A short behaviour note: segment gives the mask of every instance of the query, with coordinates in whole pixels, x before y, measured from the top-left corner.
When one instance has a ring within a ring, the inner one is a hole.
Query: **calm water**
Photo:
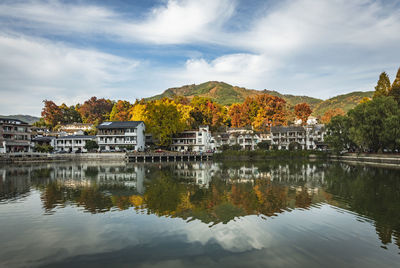
[[[98,267],[107,266],[130,267],[371,267],[400,267],[400,170],[379,168],[333,163],[285,162],[243,163],[205,163],[149,164],[97,163],[85,162],[81,163],[64,163],[9,165],[0,166],[0,267]]]

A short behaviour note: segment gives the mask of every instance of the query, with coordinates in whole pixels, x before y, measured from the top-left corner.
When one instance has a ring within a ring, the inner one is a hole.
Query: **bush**
[[[99,147],[96,141],[92,140],[88,140],[88,142],[87,140],[84,148],[89,151],[93,151],[99,148]]]

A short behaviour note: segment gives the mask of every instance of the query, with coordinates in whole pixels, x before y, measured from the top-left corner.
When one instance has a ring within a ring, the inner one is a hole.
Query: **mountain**
[[[17,119],[27,123],[32,124],[38,121],[39,121],[40,118],[34,116],[26,115],[22,115],[18,114],[20,115],[10,115],[6,116],[0,115],[1,118],[8,118]]]
[[[341,108],[346,112],[354,107],[365,97],[372,97],[374,91],[364,92],[354,92],[347,94],[337,96],[326,100],[305,96],[301,96],[286,94],[282,94],[276,91],[264,90],[263,91],[234,86],[223,82],[210,81],[197,85],[193,84],[180,87],[170,88],[166,90],[161,94],[148,98],[150,100],[160,99],[164,97],[172,98],[176,96],[184,96],[190,99],[195,96],[208,97],[223,105],[230,105],[233,103],[242,103],[246,97],[259,95],[264,93],[283,98],[291,106],[305,102],[309,104],[312,109],[315,116],[322,116],[328,109]]]
[[[362,99],[366,97],[368,98],[372,98],[374,91],[360,92],[362,91],[355,91],[357,92],[352,92],[347,94],[339,95],[335,97],[328,99],[317,104],[313,111],[315,111],[312,113],[316,116],[322,116],[326,111],[331,109],[340,108],[346,112],[353,108],[358,104],[359,104]]]
[[[302,102],[307,102],[313,107],[322,101],[322,100],[315,98],[304,96],[285,95],[275,91],[263,90],[263,91],[234,86],[223,82],[211,81],[197,85],[193,84],[180,87],[172,88],[167,89],[161,94],[148,98],[148,100],[160,99],[164,97],[172,98],[176,96],[184,96],[190,99],[195,96],[208,97],[223,105],[230,105],[234,103],[242,103],[246,98],[265,93],[283,98],[291,105],[295,105]]]

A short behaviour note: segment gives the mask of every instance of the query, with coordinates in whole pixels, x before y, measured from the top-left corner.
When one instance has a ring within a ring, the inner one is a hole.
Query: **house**
[[[4,118],[0,118],[0,153],[21,152],[31,152],[31,126],[27,123],[20,120],[14,119]]]
[[[105,151],[122,151],[130,147],[134,150],[139,151],[145,151],[145,125],[143,121],[121,121],[119,122],[104,122],[98,126],[97,140],[100,150]]]
[[[70,135],[66,136],[61,136],[56,138],[55,143],[55,151],[60,152],[88,152],[85,148],[86,142],[90,140],[94,141],[96,140],[96,136],[83,135]]]
[[[186,151],[201,152],[205,152],[211,150],[211,133],[209,130],[209,126],[200,126],[198,130],[194,130],[186,131],[173,135],[171,146],[171,150],[176,151]]]
[[[48,145],[46,146],[51,146],[55,149],[56,137],[50,136],[38,136],[34,138],[32,138],[33,147],[35,148],[38,145],[43,146]]]
[[[300,149],[307,150],[324,149],[327,147],[324,143],[325,128],[323,124],[314,124],[316,125],[298,126],[293,125],[291,126],[275,126],[271,127],[271,131],[272,137],[271,145],[279,150]]]

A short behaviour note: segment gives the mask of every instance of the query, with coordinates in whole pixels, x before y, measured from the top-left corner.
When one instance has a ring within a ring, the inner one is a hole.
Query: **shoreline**
[[[325,160],[329,160],[352,163],[368,164],[372,164],[383,167],[400,167],[400,155],[372,154],[358,154],[335,155],[317,151],[228,151],[214,154],[213,161],[220,161],[230,160],[235,161],[244,161],[278,159],[303,159],[314,160],[318,159]],[[60,154],[31,153],[33,154],[0,154],[0,163],[20,163],[53,162],[80,161],[111,161],[126,162],[126,153],[93,153],[71,154],[72,153]]]

